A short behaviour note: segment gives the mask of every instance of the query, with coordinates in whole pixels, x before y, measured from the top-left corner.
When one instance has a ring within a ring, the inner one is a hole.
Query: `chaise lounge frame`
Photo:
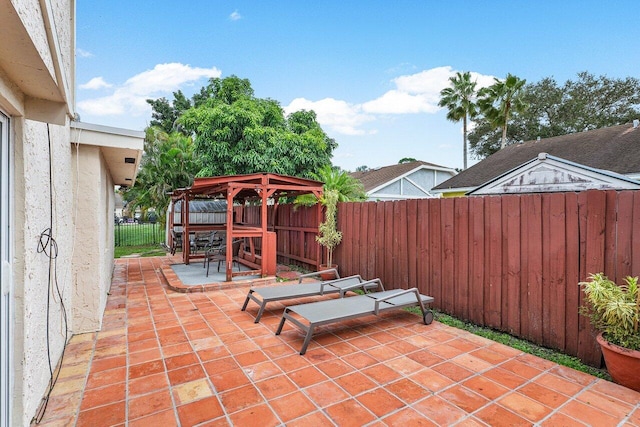
[[[272,302],[321,295],[338,292],[342,298],[347,291],[359,289],[368,292],[377,289],[385,290],[378,278],[371,281],[366,281],[359,275],[340,278],[336,269],[323,270],[324,271],[305,274],[300,276],[297,284],[261,287],[257,288],[251,288],[248,293],[243,305],[241,311],[245,311],[250,300],[258,304],[260,308],[253,323],[258,323],[262,316],[266,307],[267,303]],[[320,273],[332,273],[338,278],[327,281],[320,281],[308,283],[302,283],[303,279],[320,275]]]
[[[417,287],[405,290],[392,290],[372,293],[361,295],[297,305],[286,307],[283,314],[277,330],[275,334],[279,336],[287,319],[306,332],[300,355],[304,355],[310,342],[315,329],[320,326],[356,318],[372,315],[378,315],[383,312],[416,306],[420,307],[424,324],[429,325],[433,320],[433,313],[426,306],[434,301],[433,297],[420,294]]]

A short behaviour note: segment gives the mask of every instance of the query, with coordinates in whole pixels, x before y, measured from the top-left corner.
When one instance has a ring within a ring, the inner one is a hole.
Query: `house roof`
[[[479,186],[537,157],[539,153],[545,153],[593,168],[617,173],[623,175],[640,174],[640,127],[633,128],[633,124],[625,124],[616,126],[537,140],[529,141],[508,146],[433,188],[433,190],[464,189],[471,189]]]
[[[361,172],[354,172],[349,175],[357,179],[363,184],[365,192],[368,192],[403,176],[417,169],[424,167],[431,169],[446,171],[455,173],[455,170],[450,168],[422,161],[415,161],[413,162],[405,163],[388,166]]]
[[[614,189],[640,189],[640,183],[623,175],[612,172],[593,168],[544,153],[540,153],[537,158],[531,160],[510,171],[495,178],[467,193],[467,195],[481,195],[498,194],[565,191],[581,191],[591,189],[599,189],[603,190]]]

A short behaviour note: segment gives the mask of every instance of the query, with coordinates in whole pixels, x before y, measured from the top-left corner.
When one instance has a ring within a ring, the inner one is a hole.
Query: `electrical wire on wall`
[[[41,232],[36,252],[46,254],[49,263],[48,272],[47,295],[46,326],[47,353],[50,376],[49,382],[46,393],[32,422],[39,424],[42,420],[46,411],[50,396],[57,381],[59,376],[60,370],[56,369],[55,376],[51,356],[50,323],[51,301],[51,296],[55,292],[58,296],[64,323],[64,342],[62,352],[60,358],[60,364],[62,363],[67,345],[68,339],[68,325],[66,308],[64,304],[63,296],[58,283],[57,270],[58,244],[54,238],[53,222],[54,218],[53,187],[53,173],[52,146],[50,131],[50,125],[47,123],[47,132],[49,155],[49,186],[50,208],[50,218],[49,227]]]

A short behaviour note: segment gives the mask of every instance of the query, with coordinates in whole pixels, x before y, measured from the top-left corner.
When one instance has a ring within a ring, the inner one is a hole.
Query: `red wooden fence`
[[[585,280],[589,273],[603,272],[619,284],[626,275],[640,275],[640,209],[640,191],[591,191],[576,193],[557,193],[355,203],[341,203],[338,208],[338,227],[343,233],[343,240],[334,253],[341,275],[361,274],[365,278],[380,278],[388,289],[418,287],[422,293],[436,297],[434,306],[459,318],[507,332],[578,357],[587,363],[600,365],[601,355],[587,320],[577,313],[583,299],[577,282]],[[318,264],[319,248],[315,240],[319,219],[315,208],[294,209],[289,205],[279,205],[274,219],[273,206],[269,211],[269,224],[278,232],[278,262],[303,264],[310,268]],[[253,217],[245,208],[245,219]]]

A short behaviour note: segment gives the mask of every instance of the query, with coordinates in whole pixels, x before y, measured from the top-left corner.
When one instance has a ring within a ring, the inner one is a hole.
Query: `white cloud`
[[[399,76],[391,80],[395,87],[375,99],[359,104],[351,104],[346,101],[329,98],[318,101],[312,101],[301,98],[293,100],[285,110],[289,112],[301,109],[314,110],[318,116],[318,120],[321,125],[330,127],[337,132],[348,135],[360,135],[368,133],[362,129],[362,125],[376,120],[378,115],[389,115],[416,114],[420,113],[433,114],[441,109],[438,105],[440,98],[440,91],[449,85],[449,78],[455,75],[456,71],[450,66],[444,66],[421,71],[417,73]],[[477,88],[493,84],[493,77],[471,72],[472,78],[478,82]]]
[[[147,70],[128,79],[123,85],[116,87],[112,94],[107,96],[83,100],[77,103],[81,113],[99,116],[122,115],[126,114],[135,116],[150,115],[151,107],[146,103],[146,99],[169,95],[173,92],[193,84],[201,79],[221,76],[221,71],[214,67],[209,69],[194,67],[178,63],[157,64],[152,70]]]
[[[80,57],[85,58],[92,57],[94,56],[91,52],[83,50],[84,49],[77,48],[76,50],[76,54]]]
[[[327,98],[317,101],[312,101],[302,98],[297,98],[284,108],[287,114],[301,110],[312,110],[316,112],[318,121],[321,125],[329,127],[339,133],[347,135],[361,135],[367,133],[363,129],[359,129],[360,126],[375,119],[373,116],[363,113],[361,107],[357,105],[350,104],[345,101]]]
[[[99,77],[95,77],[89,80],[87,83],[79,85],[79,88],[82,89],[97,90],[99,89],[112,87],[112,85],[108,83],[101,76]]]
[[[229,19],[232,21],[236,21],[242,19],[242,17],[238,11],[236,10],[230,14]]]

